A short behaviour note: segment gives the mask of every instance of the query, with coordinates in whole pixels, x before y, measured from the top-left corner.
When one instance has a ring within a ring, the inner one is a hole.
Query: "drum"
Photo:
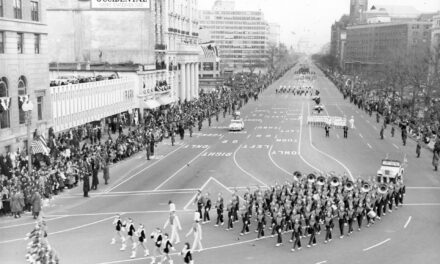
[[[377,216],[376,212],[375,212],[372,210],[371,209],[368,213],[368,216],[371,218],[375,218]]]

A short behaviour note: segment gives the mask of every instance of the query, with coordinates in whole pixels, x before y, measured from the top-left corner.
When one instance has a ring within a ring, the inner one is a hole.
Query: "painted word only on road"
[[[204,153],[200,156],[205,157],[228,157],[232,156],[232,153],[230,152],[206,152],[208,153]]]
[[[271,155],[285,155],[290,156],[288,155],[292,156],[297,155],[297,152],[295,151],[283,151],[279,150],[281,151],[273,151],[272,150]]]
[[[244,145],[240,148],[245,149],[269,149],[270,147],[270,145]]]

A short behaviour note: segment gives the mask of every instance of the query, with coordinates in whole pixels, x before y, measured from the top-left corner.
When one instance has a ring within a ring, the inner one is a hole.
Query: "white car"
[[[401,162],[396,160],[384,159],[380,168],[377,173],[377,180],[378,182],[387,183],[391,182],[396,183],[397,180],[403,180],[402,175],[403,177],[404,169]]]
[[[229,126],[229,130],[232,131],[240,131],[244,129],[244,123],[242,119],[235,119],[231,120],[231,122]]]

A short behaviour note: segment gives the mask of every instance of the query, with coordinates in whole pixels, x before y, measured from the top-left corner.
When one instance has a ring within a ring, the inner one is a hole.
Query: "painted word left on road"
[[[296,151],[273,151],[272,150],[271,155],[285,155],[289,156],[289,155],[293,156],[298,154],[297,153]]]

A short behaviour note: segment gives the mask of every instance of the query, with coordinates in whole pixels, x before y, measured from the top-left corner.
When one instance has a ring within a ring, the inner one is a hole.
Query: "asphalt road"
[[[191,226],[194,208],[192,201],[197,190],[201,188],[203,192],[210,192],[213,200],[220,191],[228,201],[235,187],[242,193],[247,186],[269,186],[291,180],[293,171],[334,171],[339,174],[346,173],[350,176],[367,178],[375,175],[384,156],[403,160],[405,153],[408,161],[405,176],[407,191],[405,206],[384,217],[374,225],[343,239],[335,239],[329,244],[323,244],[323,233],[318,237],[318,246],[294,253],[290,252],[291,244],[287,243],[280,247],[275,247],[275,237],[257,241],[255,232],[240,238],[240,222],[232,232],[209,224],[203,225],[203,251],[194,253],[195,263],[281,263],[289,261],[304,263],[438,263],[440,256],[440,174],[434,173],[431,163],[432,154],[427,150],[422,150],[421,158],[415,158],[415,143],[409,140],[407,146],[403,146],[397,130],[396,137],[391,138],[389,127],[384,140],[379,139],[379,126],[374,119],[343,99],[341,95],[315,66],[318,77],[315,87],[321,91],[322,104],[326,106],[324,115],[355,117],[355,129],[349,130],[348,139],[344,139],[342,130],[332,129],[329,138],[325,138],[324,128],[309,127],[306,121],[314,104],[310,97],[276,94],[274,89],[282,85],[293,85],[294,71],[288,73],[264,92],[258,101],[252,101],[240,110],[245,122],[245,130],[234,134],[226,130],[231,118],[221,119],[210,127],[205,123],[202,130],[172,146],[167,142],[160,144],[156,159],[149,161],[141,154],[111,168],[111,184],[91,193],[91,198],[82,198],[81,188],[74,189],[56,198],[44,212],[49,230],[49,241],[57,251],[63,263],[149,263],[151,259],[141,257],[140,249],[136,259],[129,259],[130,251],[119,251],[120,245],[109,245],[113,234],[112,220],[116,213],[123,213],[123,217],[133,217],[136,226],[140,223],[144,224],[148,234],[156,227],[162,227],[168,215],[168,201],[172,200],[176,205],[183,229],[180,233],[182,238]],[[23,239],[33,226],[32,218],[28,215],[18,220],[7,218],[0,219],[0,249],[1,263],[25,263],[24,259],[26,243]],[[173,255],[174,263],[183,263],[181,256]],[[153,247],[152,242],[148,240],[150,251]],[[179,252],[182,245],[175,246]],[[192,243],[192,236],[186,239]],[[211,217],[216,215],[212,210]]]

